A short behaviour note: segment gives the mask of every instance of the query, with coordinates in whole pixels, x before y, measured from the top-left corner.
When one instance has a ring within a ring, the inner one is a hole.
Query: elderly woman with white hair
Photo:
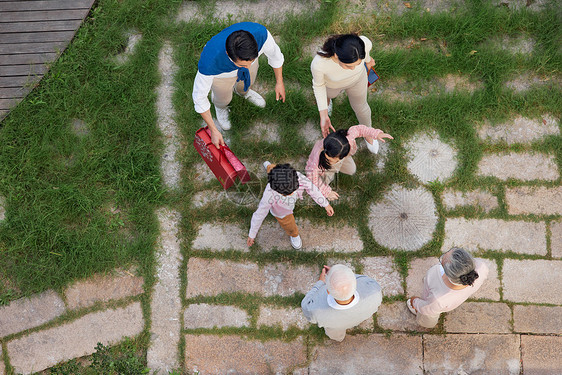
[[[320,327],[324,327],[326,335],[330,338],[339,342],[343,341],[346,335],[346,329],[354,327],[372,316],[378,309],[382,301],[381,287],[375,280],[367,276],[354,274],[352,270],[344,265],[338,264],[331,267],[324,266],[319,279],[314,286],[306,295],[301,304],[303,312],[308,321],[316,324]]]
[[[441,313],[451,311],[459,306],[481,287],[488,274],[488,266],[480,259],[474,259],[465,249],[453,247],[439,258],[440,263],[430,268],[423,280],[424,285],[421,297],[414,296],[406,301],[408,309],[415,315],[418,324],[427,328],[433,328],[438,322]]]

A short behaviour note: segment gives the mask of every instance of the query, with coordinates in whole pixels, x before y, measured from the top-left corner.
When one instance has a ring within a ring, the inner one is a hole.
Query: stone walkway
[[[533,120],[516,115],[500,125],[483,122],[475,127],[480,147],[503,143],[509,151],[484,153],[475,169],[475,176],[488,176],[496,181],[497,190],[458,191],[448,187],[436,198],[426,187],[436,179],[446,184],[458,166],[456,146],[432,133],[420,133],[405,142],[408,170],[418,181],[417,188],[394,185],[377,201],[360,203],[369,206],[366,234],[358,220],[336,228],[299,219],[305,253],[315,255],[331,264],[343,263],[379,281],[386,297],[377,314],[351,331],[343,343],[317,339],[317,329],[307,322],[293,296],[304,294],[313,285],[320,271],[316,261],[294,262],[289,255],[274,263],[260,259],[260,254],[292,252],[284,235],[272,219],[265,222],[256,241],[259,250],[246,248],[247,223],[200,222],[191,243],[181,243],[181,214],[170,207],[161,207],[155,213],[162,230],[156,251],[157,267],[153,289],[146,292],[134,269],[122,270],[73,283],[59,293],[52,290],[0,307],[0,375],[13,372],[27,374],[46,369],[60,362],[92,354],[97,343],[111,345],[148,330],[151,342],[147,354],[148,367],[162,375],[180,366],[190,374],[288,374],[562,374],[562,190],[555,155],[527,151],[531,143],[541,142],[550,137],[560,137],[560,120],[547,113]],[[416,252],[437,236],[439,219],[444,221],[442,251],[458,244],[474,252],[484,251],[484,259],[490,270],[488,280],[473,298],[445,316],[435,330],[419,328],[404,304],[405,297],[421,293],[422,279],[427,269],[438,262],[438,257],[413,257],[404,276],[394,255],[376,256],[365,254],[366,245],[374,242],[391,250]],[[181,191],[181,164],[178,156],[183,142],[176,124],[172,101],[175,67],[172,44],[165,42],[159,56],[160,85],[156,88],[158,120],[165,149],[162,155],[162,180],[171,191]],[[194,171],[203,192],[192,199],[192,210],[204,210],[207,205],[233,204],[213,184],[213,177],[203,165]],[[177,22],[187,21],[197,15],[196,5],[190,3],[181,9]],[[458,213],[463,206],[481,214],[477,218]],[[264,177],[259,165],[247,164],[258,177]],[[220,6],[238,10],[239,3],[224,1]],[[317,138],[318,130],[309,124],[304,131]],[[397,83],[386,92],[407,92]],[[147,310],[140,305],[147,292],[150,303]],[[257,19],[264,1],[251,9]],[[190,257],[183,260],[181,246],[190,251]],[[4,220],[3,200],[0,196],[0,220]],[[497,219],[498,212],[506,212],[509,219]],[[378,159],[378,172],[384,165],[384,158]],[[262,141],[279,143],[279,136]],[[183,276],[188,281],[184,291],[181,284]],[[506,259],[496,259],[493,254],[504,254]],[[252,308],[242,302],[251,298]],[[424,2],[433,11],[433,1]],[[344,10],[353,16],[353,6]],[[395,7],[403,2],[388,2]],[[300,3],[290,5],[297,11]],[[385,95],[384,86],[377,94]]]

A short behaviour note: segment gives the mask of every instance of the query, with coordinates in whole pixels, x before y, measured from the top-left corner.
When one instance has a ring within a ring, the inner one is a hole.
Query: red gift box
[[[210,130],[206,127],[202,127],[195,133],[194,146],[198,152],[214,174],[225,190],[233,185],[237,176],[243,184],[249,181],[250,177],[244,165],[233,153],[228,146],[221,146],[219,150],[212,143]]]

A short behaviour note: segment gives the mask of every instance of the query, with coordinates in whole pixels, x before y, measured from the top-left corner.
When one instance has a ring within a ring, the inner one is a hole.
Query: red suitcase
[[[250,177],[244,165],[227,146],[222,146],[218,149],[212,144],[210,130],[206,127],[202,127],[195,133],[194,146],[198,152],[214,174],[225,190],[233,185],[237,176],[243,184],[249,181]]]

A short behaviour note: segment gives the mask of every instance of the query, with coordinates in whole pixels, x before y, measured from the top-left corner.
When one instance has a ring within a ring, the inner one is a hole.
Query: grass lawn
[[[289,251],[249,252],[229,251],[219,254],[191,250],[190,244],[199,225],[206,222],[234,223],[247,227],[256,205],[242,206],[223,201],[198,210],[192,206],[191,197],[200,190],[222,190],[217,181],[203,182],[193,172],[201,159],[190,144],[203,119],[195,112],[190,95],[200,52],[208,39],[233,22],[216,20],[172,22],[181,4],[178,0],[98,0],[69,47],[37,87],[0,125],[0,196],[5,197],[6,219],[0,223],[0,304],[49,289],[59,290],[72,281],[121,266],[136,265],[149,291],[154,275],[154,246],[159,231],[154,209],[164,205],[181,211],[184,263],[190,256],[253,260],[259,263],[285,261],[319,266],[336,254]],[[356,195],[358,201],[337,203],[335,216],[329,219],[317,205],[297,205],[296,216],[331,225],[346,224],[357,227],[366,248],[358,256],[392,255],[401,273],[406,273],[410,258],[439,255],[443,239],[444,213],[440,196],[445,187],[460,190],[486,189],[500,197],[500,207],[488,214],[473,208],[458,208],[448,216],[511,218],[503,201],[506,183],[492,177],[476,177],[477,164],[485,152],[508,150],[507,144],[488,144],[478,139],[475,126],[487,120],[496,124],[519,116],[536,119],[547,113],[559,120],[562,115],[562,21],[556,0],[541,12],[506,7],[474,0],[440,14],[417,9],[394,16],[365,14],[346,19],[339,10],[347,6],[345,1],[321,1],[319,10],[266,24],[286,56],[283,68],[287,98],[285,103],[275,102],[273,71],[262,58],[257,82],[268,89],[266,109],[257,108],[235,96],[231,105],[232,130],[229,145],[242,160],[279,162],[307,157],[311,148],[297,132],[309,121],[319,128],[319,117],[311,86],[310,63],[313,57],[306,47],[330,34],[355,31],[372,39],[379,81],[375,86],[401,81],[407,92],[406,101],[372,92],[369,96],[374,126],[394,136],[383,172],[373,173],[377,159],[362,149],[356,158],[359,176],[340,176],[337,187],[341,195]],[[392,185],[419,186],[419,182],[407,171],[404,144],[416,133],[434,131],[443,141],[453,145],[458,153],[458,169],[448,182],[428,184],[439,208],[439,222],[434,239],[417,252],[393,252],[376,243],[366,221],[369,206]],[[179,70],[176,75],[174,102],[176,119],[186,143],[182,149],[182,189],[178,192],[167,191],[161,181],[160,156],[163,148],[157,124],[155,87],[159,84],[158,53],[164,42],[170,40]],[[560,136],[547,136],[545,140],[509,148],[518,151],[538,151],[555,155],[558,169],[562,171],[562,144]],[[558,79],[558,84],[537,85],[520,93],[505,86],[507,81],[526,74]],[[356,125],[356,118],[346,99],[337,100],[331,120],[336,129]],[[277,129],[280,139],[277,145],[245,136],[257,121]],[[251,312],[257,309],[256,299],[246,296],[230,295],[196,300],[237,305]],[[124,51],[130,29],[143,35],[132,57],[124,64],[116,64],[114,56]],[[436,90],[439,80],[461,75],[473,89],[449,93]],[[299,332],[248,328],[248,333],[257,337],[293,338]],[[257,298],[257,302],[298,307],[301,295],[289,298]],[[508,50],[506,41],[522,40],[533,44],[532,53]],[[78,135],[72,130],[75,119],[84,122],[88,134]],[[521,257],[514,254],[491,254],[500,261],[505,257]],[[509,181],[508,186],[540,184]],[[147,340],[140,340],[141,351]]]

